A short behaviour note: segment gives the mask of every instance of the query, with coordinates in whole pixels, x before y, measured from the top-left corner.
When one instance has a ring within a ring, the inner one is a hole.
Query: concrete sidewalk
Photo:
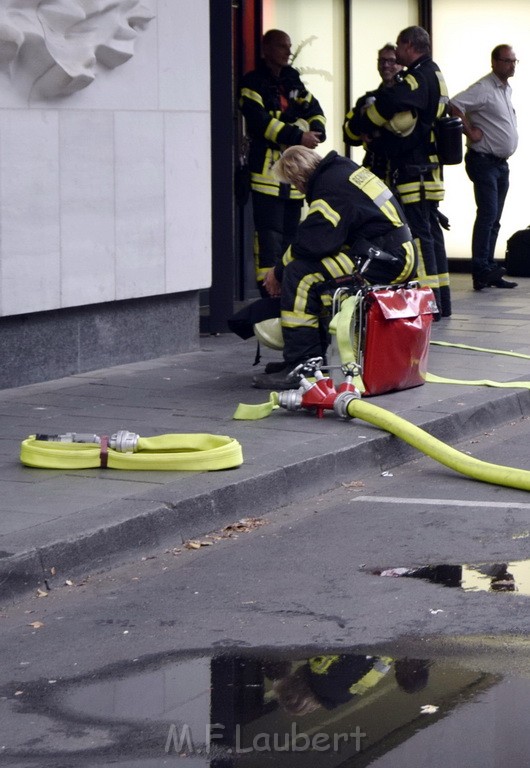
[[[202,338],[200,351],[102,370],[41,384],[0,391],[0,595],[5,599],[20,590],[37,587],[54,572],[60,577],[75,567],[95,567],[107,557],[133,549],[146,549],[164,542],[175,545],[245,517],[257,517],[292,501],[331,489],[342,481],[355,480],[369,468],[388,469],[412,458],[417,451],[362,421],[343,422],[329,412],[322,421],[306,413],[275,412],[267,419],[249,422],[231,420],[238,403],[266,402],[269,393],[251,388],[252,375],[263,368],[252,368],[256,343],[229,335]],[[110,434],[125,428],[144,437],[168,433],[210,433],[235,437],[243,447],[244,464],[238,469],[214,472],[137,472],[97,469],[61,471],[26,468],[19,463],[20,442],[30,434],[72,432]],[[449,443],[530,412],[530,396],[527,390],[428,384],[418,388],[375,398],[371,401],[396,413]],[[453,316],[433,325],[432,339],[530,354],[530,279],[519,279],[515,290],[489,289],[473,293],[469,275],[452,275]],[[458,379],[530,380],[530,360],[431,345],[429,372]],[[265,349],[262,363],[280,356]]]

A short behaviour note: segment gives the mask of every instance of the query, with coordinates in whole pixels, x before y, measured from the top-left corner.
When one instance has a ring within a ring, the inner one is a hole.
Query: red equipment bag
[[[394,289],[390,288],[378,289],[369,292],[364,299],[364,333],[362,375],[365,388],[364,397],[415,387],[425,383],[433,312],[437,311],[435,298],[431,289],[427,287],[401,287]]]

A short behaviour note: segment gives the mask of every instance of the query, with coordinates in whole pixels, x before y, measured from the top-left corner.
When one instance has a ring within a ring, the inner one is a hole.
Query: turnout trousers
[[[318,262],[294,259],[285,266],[282,281],[281,304],[281,319],[284,342],[284,359],[292,367],[313,357],[324,356],[328,345],[327,333],[320,320],[327,315],[331,300],[331,295],[323,295],[324,284],[331,279],[353,274],[356,268],[351,258],[345,254],[341,253],[335,256],[325,258]]]
[[[256,280],[262,296],[267,297],[268,295],[261,286],[267,272],[281,261],[283,255],[294,238],[301,216],[303,200],[263,194],[253,191],[252,196],[254,226],[255,230],[254,247],[254,259]]]
[[[451,306],[448,263],[443,235],[438,216],[438,201],[425,200],[418,202],[404,204],[404,210],[413,235],[417,241],[419,258],[418,277],[422,283],[431,287],[435,295],[439,311],[442,316],[451,316]]]

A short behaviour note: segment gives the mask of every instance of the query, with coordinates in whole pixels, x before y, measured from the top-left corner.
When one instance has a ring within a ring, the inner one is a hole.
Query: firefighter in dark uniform
[[[389,42],[378,51],[377,68],[381,78],[381,83],[377,89],[366,93],[358,99],[354,107],[346,114],[343,125],[343,137],[346,144],[352,146],[363,146],[365,153],[362,164],[387,183],[390,184],[389,166],[384,137],[378,136],[367,137],[363,135],[360,126],[360,120],[369,104],[375,100],[380,90],[395,85],[395,77],[402,68],[397,62],[395,45]]]
[[[392,181],[403,205],[408,222],[419,247],[418,278],[433,289],[441,316],[450,316],[451,306],[447,258],[439,217],[438,206],[444,195],[442,170],[436,152],[433,122],[447,112],[448,92],[442,73],[430,56],[430,36],[421,26],[404,29],[397,38],[397,61],[407,66],[398,76],[398,82],[390,88],[378,90],[374,101],[367,108],[361,120],[361,129],[365,134],[383,135],[391,167]],[[414,128],[406,134],[381,130],[391,121],[408,111],[416,117]]]
[[[279,182],[272,174],[272,167],[286,147],[296,145],[314,148],[325,139],[325,118],[320,104],[305,87],[297,70],[288,65],[291,52],[291,41],[287,34],[279,30],[269,30],[263,37],[262,46],[263,58],[256,69],[246,74],[241,81],[239,107],[245,119],[250,142],[249,163],[250,168],[255,238],[254,248],[256,276],[262,295],[267,295],[262,288],[263,279],[270,268],[276,265],[292,240],[301,216],[304,195],[291,185]]]
[[[273,684],[273,690],[282,708],[290,714],[300,716],[309,714],[321,708],[332,710],[355,699],[370,693],[388,674],[393,668],[396,682],[401,690],[408,694],[414,694],[424,689],[428,685],[430,664],[427,660],[403,658],[395,660],[386,656],[369,656],[353,654],[325,655],[312,657],[288,674],[276,679]],[[388,692],[392,691],[394,702],[395,696],[392,687],[386,687]],[[385,695],[383,691],[378,695]]]
[[[291,147],[284,152],[274,169],[278,177],[290,182],[306,195],[309,207],[307,216],[298,227],[295,238],[280,263],[266,274],[264,286],[271,296],[281,296],[281,320],[284,343],[282,370],[255,376],[252,384],[259,388],[284,389],[298,386],[298,377],[288,373],[299,364],[325,353],[322,342],[320,319],[326,298],[321,289],[327,281],[353,274],[358,268],[354,256],[365,260],[379,254],[369,262],[363,276],[370,284],[402,283],[415,276],[418,255],[400,204],[385,183],[365,168],[333,151],[323,158],[312,150],[302,147]]]

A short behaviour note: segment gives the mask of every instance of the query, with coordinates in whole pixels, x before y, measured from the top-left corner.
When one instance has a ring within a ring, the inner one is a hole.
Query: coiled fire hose
[[[80,469],[104,467],[125,470],[141,470],[172,471],[179,470],[198,471],[221,470],[240,466],[243,462],[242,448],[239,442],[231,437],[201,433],[193,434],[168,434],[152,437],[142,437],[126,430],[121,430],[110,437],[78,433],[66,433],[62,435],[33,435],[21,442],[20,459],[25,466],[52,469]]]

